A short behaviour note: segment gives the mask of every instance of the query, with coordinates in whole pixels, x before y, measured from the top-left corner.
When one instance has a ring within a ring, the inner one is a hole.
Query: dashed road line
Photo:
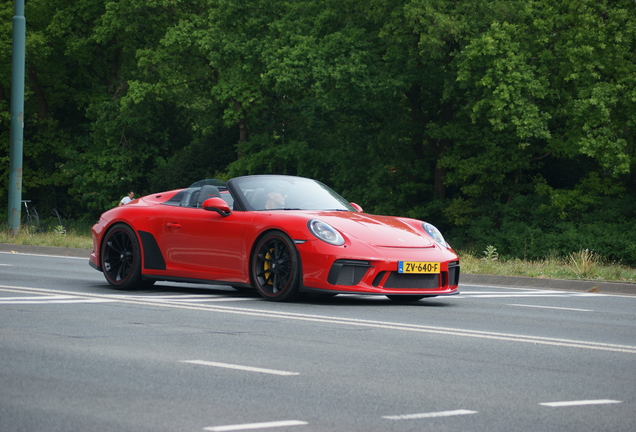
[[[446,417],[464,415],[476,414],[478,412],[476,411],[461,409],[456,410],[436,412],[421,413],[413,414],[401,415],[383,416],[382,418],[390,420],[403,420],[420,419],[429,418]]]
[[[513,304],[508,304],[508,306],[521,307],[537,308],[546,309],[550,309],[563,310],[570,311],[589,312],[593,312],[593,310],[587,309],[568,308],[562,307],[557,307],[545,306],[535,305]]]
[[[208,366],[224,368],[253,372],[263,373],[284,376],[292,376],[299,375],[301,373],[284,371],[262,368],[247,366],[232,364],[223,363],[198,360],[184,360],[180,363],[187,363]]]
[[[588,400],[568,401],[550,402],[540,403],[539,405],[550,407],[566,407],[577,406],[592,405],[611,404],[615,404],[622,403],[622,401],[607,399],[600,399],[598,400]]]
[[[279,421],[267,422],[244,424],[229,425],[223,426],[207,427],[203,430],[214,432],[221,432],[236,431],[249,430],[271,428],[291,426],[296,426],[307,425],[308,423],[303,421],[295,420],[287,420],[283,421]]]

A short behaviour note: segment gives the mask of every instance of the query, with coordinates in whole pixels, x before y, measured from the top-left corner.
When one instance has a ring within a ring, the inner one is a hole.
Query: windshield
[[[324,184],[314,180],[300,177],[269,175],[261,175],[257,176],[249,176],[236,178],[229,181],[237,192],[241,193],[249,210],[321,210],[344,211],[356,211],[353,207],[343,198]]]

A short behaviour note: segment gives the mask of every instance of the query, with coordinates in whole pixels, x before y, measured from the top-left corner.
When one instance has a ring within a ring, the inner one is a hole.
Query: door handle
[[[171,229],[179,229],[181,227],[180,224],[176,223],[167,223],[167,227]]]

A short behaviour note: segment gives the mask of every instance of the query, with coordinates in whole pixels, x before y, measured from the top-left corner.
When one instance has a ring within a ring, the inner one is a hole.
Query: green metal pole
[[[8,215],[9,229],[13,235],[17,235],[19,231],[21,215],[22,183],[23,139],[24,117],[25,58],[26,20],[24,14],[24,0],[15,0],[15,13],[13,20],[12,80],[11,97],[10,164],[9,191]]]

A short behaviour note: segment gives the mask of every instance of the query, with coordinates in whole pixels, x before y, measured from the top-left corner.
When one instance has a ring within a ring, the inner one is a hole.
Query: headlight
[[[439,230],[436,227],[429,223],[423,221],[422,226],[423,228],[434,240],[447,248],[451,248],[450,247]]]
[[[316,236],[319,239],[333,245],[339,246],[344,244],[344,239],[340,233],[335,229],[328,224],[322,221],[315,219],[313,219],[308,222],[308,228],[312,234]]]

